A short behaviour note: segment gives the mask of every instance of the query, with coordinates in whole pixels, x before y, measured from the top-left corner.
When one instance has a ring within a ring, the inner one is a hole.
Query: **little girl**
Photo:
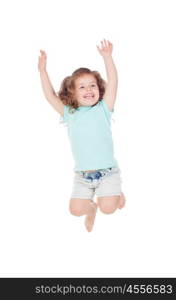
[[[86,215],[85,221],[85,225],[88,232],[92,230],[98,206],[103,213],[109,214],[114,212],[117,208],[121,209],[125,204],[125,197],[121,189],[121,183],[120,170],[117,161],[114,157],[112,136],[111,129],[111,117],[114,110],[118,82],[117,71],[112,58],[112,43],[104,39],[101,43],[101,46],[97,46],[97,50],[103,58],[107,75],[107,83],[104,81],[99,73],[86,68],[80,68],[74,71],[71,76],[66,77],[62,82],[59,93],[54,91],[46,70],[46,63],[47,57],[45,52],[40,50],[41,54],[39,58],[38,67],[40,74],[41,82],[44,94],[49,103],[58,111],[63,122],[67,123],[68,129],[68,134],[71,146],[72,154],[75,161],[74,178],[70,202],[70,212],[74,215],[79,216]],[[97,196],[97,202],[92,201],[95,193]]]

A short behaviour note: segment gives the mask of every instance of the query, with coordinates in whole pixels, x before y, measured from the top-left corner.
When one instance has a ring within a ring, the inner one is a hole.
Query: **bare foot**
[[[85,221],[85,225],[88,232],[91,232],[93,227],[96,215],[97,209],[97,204],[93,202],[92,201],[91,206],[90,213],[87,215],[86,216]]]
[[[118,207],[120,209],[122,209],[125,205],[126,200],[124,195],[125,194],[121,193],[119,202]]]

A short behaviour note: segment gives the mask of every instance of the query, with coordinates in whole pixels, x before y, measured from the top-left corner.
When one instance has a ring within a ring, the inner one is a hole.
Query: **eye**
[[[96,85],[94,84],[91,85],[92,87],[96,87]]]
[[[83,86],[80,87],[81,89],[85,87]]]

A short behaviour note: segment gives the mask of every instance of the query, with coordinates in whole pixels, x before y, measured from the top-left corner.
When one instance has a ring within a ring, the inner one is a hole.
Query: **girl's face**
[[[79,77],[75,80],[75,95],[78,102],[79,106],[91,106],[98,102],[99,98],[99,89],[97,84],[96,79],[93,75],[89,74],[86,74]]]

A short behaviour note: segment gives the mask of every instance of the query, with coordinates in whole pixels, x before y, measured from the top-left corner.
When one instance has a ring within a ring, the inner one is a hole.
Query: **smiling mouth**
[[[88,95],[83,97],[86,99],[90,99],[94,98],[94,95]]]

